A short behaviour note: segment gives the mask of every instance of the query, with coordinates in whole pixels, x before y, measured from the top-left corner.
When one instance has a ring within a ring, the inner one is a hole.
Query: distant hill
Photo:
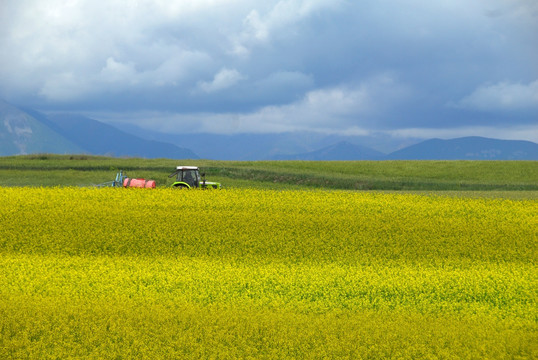
[[[195,159],[199,158],[193,151],[167,143],[144,139],[124,132],[104,123],[78,115],[60,115],[48,116],[32,109],[20,108],[0,100],[0,156],[40,153],[71,154],[84,154],[157,158]]]
[[[60,115],[50,115],[46,117],[59,129],[58,132],[80,146],[88,152],[97,155],[127,156],[151,158],[194,159],[200,158],[193,151],[171,144],[152,140],[148,140],[123,132],[112,126],[83,116],[77,115],[62,114]]]
[[[363,146],[353,144],[343,141],[333,145],[329,146],[316,151],[301,154],[289,155],[282,155],[274,156],[273,159],[278,160],[376,160],[384,158],[385,154]]]
[[[218,160],[279,160],[292,159],[315,160],[345,160],[434,159],[503,160],[538,160],[536,148],[537,144],[527,141],[489,139],[481,137],[472,137],[447,140],[432,139],[418,143],[419,139],[404,139],[399,142],[379,134],[372,136],[353,136],[331,135],[309,132],[294,132],[274,134],[232,134],[228,135],[203,133],[195,134],[168,134],[143,129],[130,125],[122,125],[121,129],[141,137],[168,142],[195,149],[202,158]],[[414,144],[397,151],[390,151],[403,144]]]
[[[62,154],[75,153],[82,153],[83,149],[73,142],[67,139],[57,132],[24,111],[10,104],[0,100],[0,155],[4,156],[9,155],[23,154],[42,153],[46,152]]]
[[[538,144],[529,141],[513,140],[502,140],[479,137],[464,137],[448,140],[434,139],[428,140],[405,148],[394,152],[388,155],[386,159],[411,160],[538,160]]]
[[[370,136],[354,136],[332,135],[310,132],[294,132],[274,134],[169,134],[139,128],[133,125],[113,126],[79,115],[68,114],[46,115],[32,109],[16,107],[0,100],[0,156],[39,153],[76,154],[84,154],[154,158],[195,159],[201,158],[220,160],[390,160],[538,160],[538,144],[528,141],[491,139],[480,137],[467,137],[448,140],[431,139],[404,148],[386,155],[374,149],[386,151],[388,147],[395,148],[393,139],[381,134]],[[406,139],[408,144],[413,139]],[[195,153],[189,149],[195,149]]]
[[[217,160],[269,160],[291,158],[300,154],[306,154],[330,147],[342,142],[347,142],[353,144],[359,144],[367,148],[379,150],[387,148],[386,153],[400,145],[387,136],[351,136],[325,134],[314,132],[294,132],[259,134],[212,134],[206,133],[184,134],[167,134],[140,128],[134,125],[116,124],[122,130],[144,138],[164,141],[194,149],[201,158]]]

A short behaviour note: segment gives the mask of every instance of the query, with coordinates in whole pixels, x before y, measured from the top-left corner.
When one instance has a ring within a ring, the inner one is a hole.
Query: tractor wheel
[[[187,188],[189,187],[183,184],[177,184],[179,185],[175,185],[174,188],[177,189],[181,190],[185,189],[189,189]]]

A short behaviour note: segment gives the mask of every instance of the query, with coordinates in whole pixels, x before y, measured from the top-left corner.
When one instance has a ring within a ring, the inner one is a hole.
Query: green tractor
[[[169,175],[169,178],[176,177],[175,181],[171,186],[177,189],[190,189],[194,188],[205,189],[220,189],[222,184],[215,182],[209,182],[205,180],[205,173],[200,174],[199,168],[194,166],[177,166],[175,172]]]

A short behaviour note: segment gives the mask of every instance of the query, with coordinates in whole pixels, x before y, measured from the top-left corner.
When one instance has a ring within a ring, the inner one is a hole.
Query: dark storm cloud
[[[305,130],[339,133],[365,133],[379,131],[395,134],[455,134],[482,135],[494,128],[519,134],[537,131],[538,107],[538,53],[534,38],[538,31],[538,7],[534,1],[482,0],[470,2],[461,0],[426,2],[410,0],[396,2],[385,0],[367,1],[301,0],[248,1],[244,0],[144,1],[9,0],[0,3],[0,45],[3,51],[0,60],[0,96],[13,102],[49,110],[89,112],[103,120],[130,121],[144,125],[150,116],[152,125],[167,131],[266,132]]]

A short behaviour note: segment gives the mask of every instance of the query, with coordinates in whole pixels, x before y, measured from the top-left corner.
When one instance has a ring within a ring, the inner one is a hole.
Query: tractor
[[[171,186],[177,189],[190,189],[194,188],[205,189],[220,189],[222,184],[215,182],[209,182],[205,180],[205,173],[200,174],[199,168],[195,166],[177,166],[175,172],[169,175],[169,178],[176,177],[175,181]]]

